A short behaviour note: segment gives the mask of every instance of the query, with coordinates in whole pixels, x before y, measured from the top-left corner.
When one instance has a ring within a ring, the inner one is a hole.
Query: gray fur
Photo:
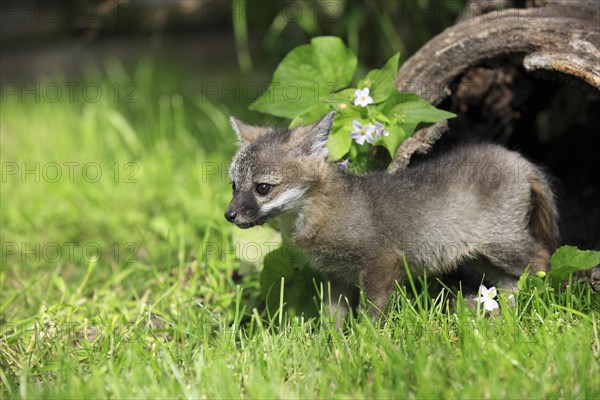
[[[334,116],[329,115],[316,124],[291,131],[276,132],[267,128],[252,142],[244,144],[234,158],[230,172],[237,188],[229,208],[241,212],[235,222],[239,227],[249,227],[277,217],[286,235],[309,255],[313,266],[321,271],[335,288],[334,292],[344,296],[354,306],[353,289],[359,284],[374,307],[370,310],[373,315],[384,309],[394,288],[394,281],[405,277],[403,256],[414,274],[437,275],[454,270],[459,265],[472,265],[473,273],[484,273],[493,283],[515,289],[517,280],[529,263],[534,270],[545,270],[558,237],[556,208],[548,180],[542,171],[517,153],[493,144],[477,144],[460,146],[444,154],[424,160],[397,173],[379,172],[361,176],[349,174],[327,161],[323,152],[296,151],[312,141],[322,141],[316,133],[326,124],[328,131]],[[288,192],[302,187],[304,197],[287,209],[261,213],[261,208]],[[264,181],[275,186],[270,196],[258,196],[254,190],[255,185]],[[284,172],[290,165],[298,172],[293,178]]]

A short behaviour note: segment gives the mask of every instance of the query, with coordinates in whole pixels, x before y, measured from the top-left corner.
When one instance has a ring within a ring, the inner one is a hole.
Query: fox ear
[[[231,116],[230,119],[230,123],[237,136],[239,140],[242,144],[247,144],[252,142],[267,131],[263,128],[247,124]]]
[[[297,128],[297,136],[300,136],[301,143],[301,147],[304,153],[308,155],[323,158],[327,157],[328,153],[327,143],[331,127],[336,115],[336,111],[331,111],[318,121],[310,125]]]

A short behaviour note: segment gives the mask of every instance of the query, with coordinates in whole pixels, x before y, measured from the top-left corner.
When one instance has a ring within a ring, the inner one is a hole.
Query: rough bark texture
[[[391,172],[395,172],[404,168],[410,163],[410,157],[414,154],[419,154],[423,155],[428,153],[432,149],[432,145],[446,132],[448,131],[448,125],[447,121],[443,121],[436,124],[418,131],[412,136],[404,141],[402,146],[397,150],[394,162],[391,168]]]
[[[403,64],[399,72],[396,87],[402,91],[414,92],[435,105],[451,94],[450,85],[454,81],[469,68],[495,60],[521,59],[526,71],[543,70],[561,74],[568,78],[577,78],[600,90],[600,31],[598,23],[598,1],[584,2],[571,1],[571,6],[556,4],[539,8],[515,9],[505,9],[463,20],[434,38]],[[597,10],[592,13],[587,7]]]
[[[459,116],[445,123],[422,129],[400,146],[392,163],[392,170],[401,170],[414,158],[456,141],[467,140],[491,140],[522,151],[530,158],[546,167],[558,178],[561,206],[563,241],[589,248],[600,248],[600,207],[596,204],[600,194],[597,154],[600,144],[600,0],[471,0],[456,24],[431,40],[402,65],[395,84],[399,90],[416,93],[436,106],[455,112]]]

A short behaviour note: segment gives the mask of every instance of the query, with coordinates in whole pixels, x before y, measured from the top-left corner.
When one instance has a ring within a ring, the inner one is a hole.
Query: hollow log
[[[436,105],[451,94],[450,85],[469,68],[496,60],[505,61],[519,59],[526,71],[546,71],[558,74],[568,79],[577,77],[600,91],[600,45],[599,2],[595,0],[583,1],[571,0],[567,2],[552,2],[546,6],[522,9],[514,8],[492,11],[472,18],[462,17],[462,21],[435,37],[404,63],[399,72],[396,86],[399,90],[415,92],[428,101]]]
[[[401,91],[416,93],[432,104],[456,113],[457,118],[419,130],[400,146],[390,168],[396,171],[406,167],[413,159],[461,141],[476,140],[494,141],[518,150],[534,161],[546,167],[556,180],[561,220],[562,242],[588,248],[600,249],[600,98],[600,0],[479,0],[470,1],[457,23],[432,39],[403,64],[397,75],[396,88]]]

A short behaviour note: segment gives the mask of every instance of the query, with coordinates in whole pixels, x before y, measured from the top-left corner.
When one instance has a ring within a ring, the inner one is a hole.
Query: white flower
[[[483,284],[480,287],[480,298],[478,299],[479,303],[483,303],[485,311],[492,311],[500,307],[499,306],[496,300],[493,299],[496,297],[496,287],[486,288]]]
[[[374,139],[373,138],[373,133],[375,130],[375,126],[371,124],[364,126],[357,120],[353,120],[352,124],[355,130],[348,135],[355,140],[358,144],[362,145],[365,141],[369,143],[373,143]]]
[[[511,293],[508,297],[509,302],[511,305],[515,305],[516,300],[515,299],[514,295],[512,294]]]
[[[383,136],[387,136],[389,135],[389,131],[384,130],[384,125],[381,123],[377,121],[376,121],[375,125],[376,131],[375,130],[376,136],[377,137]]]
[[[367,86],[363,89],[358,89],[354,92],[356,97],[354,101],[354,105],[360,105],[361,107],[365,107],[369,104],[373,104],[373,99],[369,96],[370,90]]]

